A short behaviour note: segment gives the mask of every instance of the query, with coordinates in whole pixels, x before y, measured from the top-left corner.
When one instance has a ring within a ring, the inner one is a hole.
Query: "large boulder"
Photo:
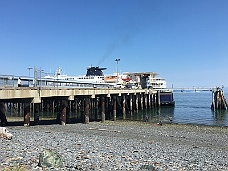
[[[39,161],[38,166],[43,167],[61,168],[63,165],[62,157],[55,151],[46,149],[41,153],[40,153],[39,157]]]
[[[9,131],[7,131],[9,130],[4,127],[0,127],[0,137],[3,138],[10,140],[11,140],[13,136]]]

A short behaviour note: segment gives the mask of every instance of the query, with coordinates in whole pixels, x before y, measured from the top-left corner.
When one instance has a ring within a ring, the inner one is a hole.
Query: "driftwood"
[[[10,140],[12,139],[13,135],[10,133],[9,132],[5,127],[0,127],[0,137],[3,138]]]
[[[116,130],[112,130],[99,128],[89,128],[89,130],[94,130],[103,131],[112,132],[116,132],[120,133],[121,131]]]

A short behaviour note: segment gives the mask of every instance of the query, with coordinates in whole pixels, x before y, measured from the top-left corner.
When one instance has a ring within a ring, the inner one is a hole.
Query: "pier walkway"
[[[67,100],[74,100],[75,95],[76,96],[87,96],[91,98],[95,98],[97,96],[101,96],[101,95],[109,97],[112,95],[116,95],[120,96],[124,94],[128,95],[131,94],[135,94],[133,95],[140,94],[152,94],[156,92],[151,90],[145,89],[111,89],[105,88],[107,89],[87,88],[57,88],[49,88],[29,87],[16,87],[10,88],[6,87],[8,88],[0,88],[0,101],[21,100],[25,100],[32,103],[41,103],[41,99],[43,98],[54,97],[61,97],[66,99]]]

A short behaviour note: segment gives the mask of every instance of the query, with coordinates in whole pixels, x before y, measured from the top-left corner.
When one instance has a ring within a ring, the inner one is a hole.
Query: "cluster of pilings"
[[[1,117],[1,122],[7,123],[6,116],[12,116],[16,117],[23,116],[24,118],[24,126],[30,126],[30,117],[34,117],[34,124],[39,124],[41,117],[39,116],[44,114],[42,113],[52,113],[55,118],[57,123],[64,125],[67,123],[73,123],[72,120],[77,120],[73,122],[89,123],[91,121],[95,120],[99,120],[103,122],[106,120],[111,120],[115,121],[117,118],[126,119],[126,115],[128,112],[131,116],[134,112],[138,113],[138,111],[148,108],[152,108],[158,106],[160,106],[160,102],[158,100],[157,93],[153,94],[137,93],[139,94],[130,94],[112,95],[109,97],[106,95],[99,95],[92,98],[89,96],[76,96],[70,100],[63,97],[56,97],[42,98],[40,103],[33,103],[27,100],[15,100],[12,102],[1,102],[0,109],[2,112],[0,113]],[[73,117],[77,112],[79,115]]]
[[[213,89],[212,92],[212,99],[211,110],[227,110],[228,105],[224,94],[223,89],[222,89],[218,87],[215,88],[217,89]]]

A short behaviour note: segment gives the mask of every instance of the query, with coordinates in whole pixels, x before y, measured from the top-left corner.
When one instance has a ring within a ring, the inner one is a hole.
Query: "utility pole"
[[[29,78],[28,81],[29,79],[28,83],[29,88],[30,86],[30,70],[33,68],[31,67],[26,68],[29,70]]]

